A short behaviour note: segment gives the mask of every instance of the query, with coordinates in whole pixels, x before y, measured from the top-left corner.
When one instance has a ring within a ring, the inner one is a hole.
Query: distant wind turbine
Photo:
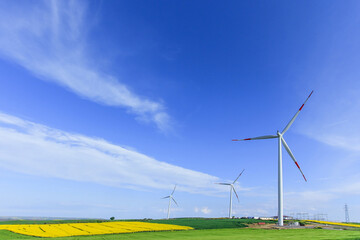
[[[246,169],[244,169],[235,180],[233,183],[215,183],[221,185],[225,185],[230,186],[230,196],[229,213],[229,218],[231,218],[232,212],[232,192],[234,192],[238,200],[239,202],[239,200],[238,196],[234,187],[235,182],[237,181],[244,171]]]
[[[282,163],[282,144],[283,144],[286,150],[300,171],[303,176],[304,180],[307,181],[300,167],[290,149],[285,140],[283,136],[293,123],[306,103],[312,94],[314,92],[312,91],[305,101],[294,116],[286,126],[282,132],[277,131],[277,135],[269,135],[252,138],[240,139],[233,139],[232,141],[254,140],[277,138],[278,138],[278,224],[279,226],[283,226],[283,184]]]
[[[169,198],[168,210],[167,215],[167,219],[169,219],[170,213],[171,201],[172,199],[177,206],[178,206],[178,205],[174,198],[173,197],[174,191],[175,193],[176,186],[176,184],[171,194],[168,196],[161,198],[164,199]]]

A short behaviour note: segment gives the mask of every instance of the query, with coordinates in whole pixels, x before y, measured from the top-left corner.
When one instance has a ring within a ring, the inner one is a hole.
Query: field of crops
[[[45,221],[12,221],[17,224],[10,224],[10,221],[5,224],[0,223],[0,240],[35,240],[41,237],[54,237],[50,240],[143,240],[171,239],[178,240],[184,239],[193,240],[205,239],[210,240],[261,239],[283,239],[292,240],[309,239],[313,240],[320,239],[360,239],[360,228],[354,228],[351,230],[343,231],[324,229],[266,229],[244,228],[249,224],[258,222],[262,220],[244,219],[217,219],[195,218],[179,218],[181,219],[136,221],[135,220],[117,221],[91,220],[80,220],[89,222],[76,223],[67,220]],[[177,231],[175,230],[195,229],[190,231]],[[330,222],[318,222],[325,224],[330,224]],[[272,221],[265,221],[268,223],[275,223]],[[359,227],[358,223],[353,225]]]
[[[144,222],[134,222],[136,221],[127,222],[121,221],[119,222],[86,223],[53,224],[27,224],[5,225],[0,225],[0,230],[8,230],[12,232],[21,234],[25,235],[41,237],[66,237],[70,236],[93,235],[113,234],[122,233],[129,233],[149,231],[162,231],[185,230],[189,230],[194,228],[185,226],[181,226],[169,224],[150,223]]]
[[[218,218],[174,218],[176,219],[163,220],[165,219],[159,220],[149,220],[146,222],[158,223],[175,224],[173,225],[189,226],[195,229],[210,229],[231,228],[242,228],[247,227],[249,223],[250,224],[261,222],[271,223],[275,223],[277,222],[272,220],[268,220],[246,219],[238,219]]]
[[[241,239],[264,240],[279,240],[283,239],[290,240],[301,240],[305,239],[318,240],[332,239],[331,240],[339,239],[354,240],[360,240],[360,231],[343,231],[319,229],[299,229],[277,230],[251,229],[246,228],[236,229],[229,229],[210,229],[204,230],[155,232],[141,232],[129,234],[113,234],[103,235],[85,236],[67,237],[51,238],[51,240],[131,240],[157,240],[161,239],[178,240],[186,239],[187,240],[236,240]],[[39,240],[39,237],[35,237],[17,234],[4,230],[0,230],[0,240]]]
[[[311,222],[323,224],[334,225],[338,226],[353,227],[360,228],[360,225],[359,224],[345,223],[335,222],[321,221],[313,220],[309,220],[309,222]]]

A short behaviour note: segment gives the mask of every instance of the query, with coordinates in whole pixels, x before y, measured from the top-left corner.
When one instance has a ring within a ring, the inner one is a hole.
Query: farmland
[[[161,220],[151,220],[148,222],[159,223],[165,223],[184,226],[189,226],[193,228],[198,230],[203,229],[212,229],[235,228],[243,228],[248,226],[248,224],[256,223],[261,222],[271,223],[275,223],[275,221],[267,221],[252,219],[231,219],[223,218],[225,219],[218,218],[214,219],[208,218],[175,218],[177,219]]]
[[[185,219],[155,220],[150,220],[141,222],[129,221],[117,221],[97,223],[92,223],[93,224],[118,224],[119,226],[130,223],[135,224],[153,224],[153,222],[172,224],[177,225],[190,226],[196,230],[181,231],[171,231],[170,227],[167,231],[153,232],[148,232],[126,233],[118,234],[114,232],[111,234],[85,236],[59,237],[49,238],[55,240],[108,240],[127,239],[132,240],[173,239],[191,239],[195,240],[206,239],[218,239],[222,240],[243,239],[325,239],[360,239],[360,231],[352,230],[339,231],[337,230],[315,229],[264,229],[244,228],[249,224],[255,223],[259,220],[237,219]],[[24,235],[11,232],[7,230],[0,230],[0,240],[31,240],[40,239],[37,237]],[[83,224],[85,223],[68,223],[68,221],[54,221],[58,225]],[[27,221],[20,226],[27,226],[31,223],[39,225],[39,221]],[[53,221],[48,221],[45,225],[43,220],[41,226],[47,226]],[[22,221],[14,221],[18,224]],[[8,224],[0,226],[7,226]],[[181,229],[172,229],[179,230]]]
[[[218,239],[222,240],[243,239],[295,239],[293,240],[302,239],[349,239],[360,239],[360,231],[342,231],[318,229],[300,229],[276,230],[250,229],[209,229],[207,230],[179,231],[173,232],[147,232],[143,233],[121,234],[121,239],[128,240],[144,240],[167,239],[188,239],[195,240],[206,239],[213,240]],[[53,240],[116,240],[120,239],[119,234],[113,235],[82,236],[72,237],[50,238]],[[10,231],[0,230],[0,240],[34,240],[39,238],[30,236],[26,236],[9,232]]]
[[[338,226],[351,227],[360,228],[360,224],[358,223],[342,223],[334,222],[322,221],[312,220],[308,222],[321,223],[319,224],[333,225]]]
[[[12,232],[17,233],[24,235],[34,236],[39,237],[66,237],[71,236],[94,235],[114,234],[125,233],[129,233],[149,231],[162,231],[185,230],[190,230],[194,228],[175,225],[167,224],[153,223],[130,221],[132,222],[118,221],[116,222],[88,223],[84,223],[44,224],[26,224],[0,225],[0,229],[4,230],[8,230]]]

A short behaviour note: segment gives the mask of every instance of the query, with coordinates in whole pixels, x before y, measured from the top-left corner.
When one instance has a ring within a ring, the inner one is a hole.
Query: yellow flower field
[[[142,222],[104,222],[102,223],[81,223],[59,224],[32,224],[24,225],[20,224],[14,225],[0,225],[0,230],[8,230],[20,234],[41,237],[65,237],[69,236],[92,235],[108,234],[127,233],[150,231],[161,231],[184,230],[189,230],[194,229],[190,227],[167,224],[150,223]]]
[[[358,224],[350,224],[346,223],[334,222],[322,221],[312,220],[308,220],[308,222],[313,222],[323,224],[333,225],[342,226],[355,227],[360,228],[360,225]]]

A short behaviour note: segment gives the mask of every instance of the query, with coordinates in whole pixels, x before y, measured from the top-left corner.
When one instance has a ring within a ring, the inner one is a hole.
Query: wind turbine
[[[176,205],[178,206],[178,205],[174,198],[173,197],[174,191],[175,193],[176,186],[176,184],[171,194],[168,196],[161,198],[164,199],[169,198],[168,210],[167,215],[167,219],[169,219],[170,211],[171,204],[171,200],[173,200]]]
[[[277,138],[278,138],[278,224],[279,226],[283,226],[283,184],[282,163],[282,144],[283,144],[287,152],[293,160],[303,176],[304,180],[307,181],[300,167],[290,149],[285,140],[283,136],[293,123],[306,103],[312,94],[314,92],[312,91],[305,101],[294,116],[286,126],[282,132],[277,131],[277,135],[269,135],[251,138],[241,139],[233,139],[232,141],[254,140]]]
[[[225,185],[230,186],[230,196],[229,213],[229,218],[231,218],[232,212],[232,192],[234,192],[238,200],[239,202],[239,200],[238,196],[234,187],[235,182],[237,181],[244,171],[246,169],[244,169],[235,180],[235,181],[232,182],[234,183],[215,183],[221,185]]]

